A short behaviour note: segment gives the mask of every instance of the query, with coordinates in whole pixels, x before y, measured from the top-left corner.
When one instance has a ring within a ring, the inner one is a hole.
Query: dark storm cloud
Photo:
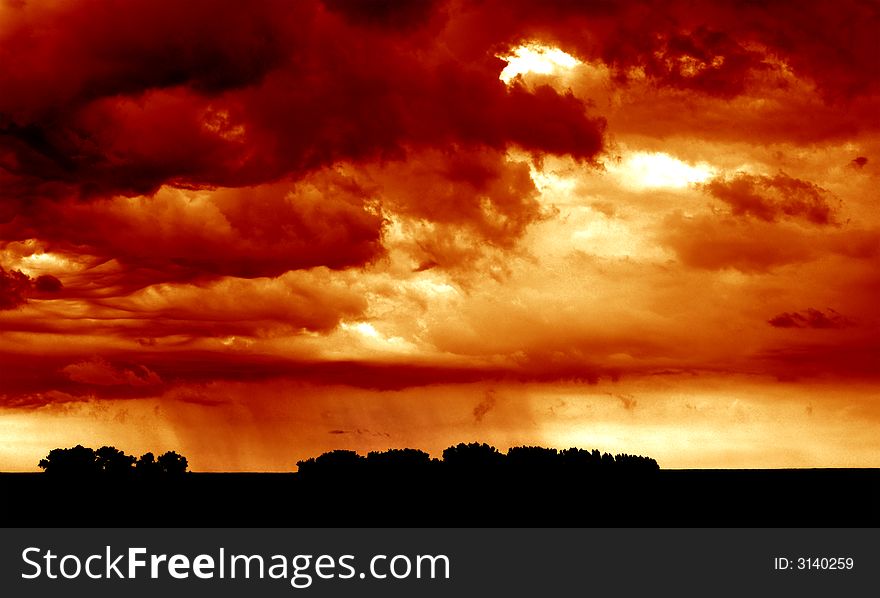
[[[519,86],[507,90],[493,68],[438,51],[414,53],[414,42],[359,26],[362,20],[382,22],[404,14],[399,28],[421,23],[431,7],[393,10],[336,3],[329,12],[312,3],[259,2],[245,12],[230,4],[146,2],[96,4],[88,1],[61,6],[25,7],[12,11],[11,21],[0,32],[0,46],[10,59],[0,63],[0,87],[10,90],[0,101],[0,128],[9,171],[23,188],[53,182],[71,195],[149,194],[163,184],[192,186],[261,184],[288,175],[296,176],[336,162],[402,155],[408,146],[462,143],[500,148],[515,145],[539,152],[565,153],[588,160],[601,149],[602,122],[587,116],[583,102],[545,87],[530,93]]]
[[[8,271],[0,266],[0,310],[10,310],[25,304],[29,296],[36,295],[51,295],[61,290],[62,286],[58,279],[50,275],[42,275],[34,280],[17,270]]]
[[[0,266],[0,309],[12,309],[25,303],[28,292],[31,287],[30,279],[25,275],[19,271],[7,271]]]

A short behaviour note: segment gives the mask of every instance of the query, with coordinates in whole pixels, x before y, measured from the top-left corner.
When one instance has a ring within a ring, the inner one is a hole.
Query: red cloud
[[[750,75],[754,72],[766,70],[768,66],[760,52],[746,49],[724,32],[700,26],[691,32],[679,31],[659,36],[652,52],[643,54],[638,61],[643,63],[646,75],[653,78],[659,85],[682,89],[696,90],[713,96],[732,97],[740,94],[747,89]]]
[[[103,386],[153,386],[162,384],[161,378],[154,372],[143,366],[132,368],[115,367],[105,360],[100,358],[93,359],[76,362],[64,367],[61,371],[72,381],[85,384]]]
[[[660,240],[675,251],[684,264],[693,267],[707,269],[734,268],[744,272],[764,272],[783,265],[808,261],[818,255],[819,249],[813,239],[794,227],[760,221],[737,220],[730,218],[720,220],[710,217],[685,218],[679,215],[667,217]]]
[[[530,0],[484,0],[451,4],[461,12],[450,9],[449,35],[460,50],[470,52],[472,59],[479,61],[485,39],[498,46],[536,38],[561,45],[568,51],[588,60],[599,60],[612,67],[619,81],[626,81],[635,73],[642,73],[659,86],[677,88],[712,96],[731,97],[748,90],[751,81],[779,74],[782,63],[797,76],[813,81],[830,101],[847,100],[876,93],[880,79],[880,64],[875,58],[879,16],[872,4],[852,0],[830,3],[820,0],[800,2],[753,3],[730,0],[697,4],[683,0],[664,2],[555,2],[537,3]]]
[[[852,326],[853,322],[832,309],[828,309],[827,313],[813,308],[809,308],[802,312],[785,312],[771,318],[768,322],[771,326],[781,328],[802,328],[825,329],[838,329]]]
[[[87,0],[68,4],[9,8],[0,35],[0,86],[11,91],[0,98],[0,239],[9,240],[39,239],[49,251],[92,255],[96,262],[122,265],[115,274],[102,269],[100,286],[128,290],[159,282],[223,276],[260,277],[319,266],[339,269],[362,266],[384,256],[382,202],[438,228],[423,242],[422,261],[454,266],[479,243],[510,248],[540,213],[526,165],[505,162],[506,150],[519,147],[535,157],[552,152],[590,163],[603,148],[604,120],[589,114],[585,101],[547,86],[503,85],[494,40],[484,37],[480,60],[446,42],[455,34],[441,25],[453,16],[443,3],[419,3],[410,8],[342,2],[258,2],[243,15],[239,8],[199,1],[182,6],[167,1],[96,4]],[[406,183],[387,178],[377,186],[351,172],[375,171],[377,162],[388,173],[400,172]],[[465,228],[475,242],[443,249],[455,226]]]
[[[791,177],[784,173],[780,173],[774,176],[752,175],[740,172],[731,178],[718,177],[703,185],[703,189],[718,199],[730,205],[734,215],[748,215],[771,223],[782,217],[795,218],[822,225],[834,223],[834,210],[828,200],[830,194],[824,189],[812,183]]]
[[[369,27],[376,27],[390,31],[407,31],[418,30],[436,16],[440,7],[445,4],[444,0],[423,0],[416,2],[400,2],[393,0],[375,0],[368,2],[357,0],[323,0],[323,4],[331,11],[341,13],[348,22]]]
[[[44,238],[62,248],[75,246],[139,269],[148,281],[164,271],[169,279],[186,278],[196,272],[212,275],[261,276],[320,265],[338,268],[362,265],[381,255],[381,219],[362,207],[376,198],[355,192],[338,202],[287,205],[277,199],[218,206],[232,231],[186,230],[194,216],[160,198],[155,207],[146,199],[133,211],[111,196],[150,196],[161,188],[241,188],[241,195],[279,192],[279,180],[295,182],[336,164],[394,163],[439,147],[477,161],[477,168],[495,170],[486,181],[468,180],[453,162],[409,173],[412,187],[431,187],[431,197],[402,201],[399,189],[391,199],[402,211],[440,224],[422,261],[440,263],[463,248],[445,249],[444,225],[462,225],[495,245],[510,246],[537,215],[529,182],[513,167],[498,165],[498,157],[511,147],[591,161],[603,148],[604,120],[589,115],[585,101],[546,86],[503,85],[497,77],[502,64],[494,55],[530,37],[557,43],[583,58],[603,60],[622,78],[638,70],[658,85],[726,97],[745,92],[751,79],[786,62],[835,97],[867,93],[877,62],[868,59],[873,21],[860,4],[829,12],[824,4],[745,6],[727,1],[695,8],[691,4],[486,2],[362,3],[337,0],[291,4],[265,0],[246,11],[199,0],[185,5],[161,1],[94,4],[85,0],[71,4],[7,7],[0,36],[0,86],[0,180],[6,192],[0,206],[3,238]],[[737,212],[768,220],[787,215],[817,223],[833,222],[833,210],[821,188],[780,175],[711,183],[714,192]],[[139,226],[143,219],[174,217],[184,231],[175,237]],[[842,26],[817,36],[817,16]],[[500,218],[490,219],[480,203],[487,197]],[[273,244],[265,253],[256,247],[269,238]],[[91,198],[100,198],[96,206],[73,203]],[[64,207],[47,205],[46,198],[63,201]]]
[[[288,4],[272,0],[256,2],[245,11],[241,7],[204,0],[194,0],[184,5],[166,0],[113,1],[81,0],[57,5],[25,3],[14,4],[3,13],[5,21],[0,28],[0,46],[5,57],[0,63],[0,85],[5,90],[0,102],[0,112],[21,126],[49,115],[58,116],[97,98],[136,94],[151,89],[186,86],[209,95],[255,83],[285,61],[291,49],[291,36],[302,36],[315,6],[310,3]]]
[[[705,133],[714,126],[755,136],[749,121],[731,120],[718,102],[755,90],[812,81],[828,101],[842,104],[878,91],[877,17],[870,4],[855,2],[754,3],[554,2],[474,0],[398,3],[337,0],[257,1],[247,8],[207,0],[83,1],[51,4],[17,3],[4,8],[0,38],[0,240],[38,239],[46,251],[92,259],[84,270],[63,277],[67,304],[51,306],[57,317],[3,317],[4,331],[140,338],[145,355],[95,358],[4,356],[0,363],[6,401],[29,405],[80,396],[146,396],[161,384],[282,376],[316,383],[387,389],[429,384],[499,380],[594,382],[607,371],[590,363],[592,354],[566,322],[553,337],[521,353],[528,332],[549,330],[542,318],[512,324],[497,356],[516,355],[519,363],[472,368],[398,363],[294,361],[239,353],[168,353],[158,338],[331,331],[345,317],[364,315],[367,301],[359,288],[339,289],[323,280],[282,280],[286,271],[360,268],[385,256],[390,212],[414,227],[405,240],[423,268],[471,266],[484,248],[510,250],[543,212],[526,164],[507,159],[511,148],[538,159],[545,154],[566,155],[587,166],[603,151],[605,122],[588,101],[548,86],[500,83],[498,54],[523,41],[539,40],[610,67],[618,93],[630,78],[672,91],[635,120],[647,135],[681,135],[683,114]],[[705,189],[742,218],[670,217],[660,238],[688,267],[763,272],[830,252],[861,259],[877,256],[878,236],[873,230],[832,237],[789,220],[833,225],[836,212],[825,189],[783,174],[770,177],[743,174],[710,182]],[[785,141],[856,135],[865,107],[828,122],[762,122],[772,139]],[[57,293],[61,281],[47,274],[31,281],[23,273],[0,271],[0,309],[20,306],[32,293]],[[622,337],[606,341],[605,354],[646,354],[660,362],[672,350],[671,343]],[[781,313],[770,321],[773,326],[842,327],[843,320],[828,312]],[[813,365],[832,353],[824,349],[775,355],[778,362]],[[876,357],[876,345],[865,345],[863,367]],[[463,340],[462,356],[487,339]],[[778,113],[800,114],[783,102]],[[831,369],[848,365],[831,356]],[[696,119],[682,105],[702,110]]]
[[[28,297],[35,294],[51,294],[59,292],[62,287],[61,282],[56,277],[49,275],[42,275],[34,280],[17,270],[8,271],[0,267],[0,310],[13,309],[26,303]]]
[[[200,275],[230,275],[242,277],[276,276],[287,271],[325,265],[335,269],[362,265],[382,255],[381,235],[382,217],[368,209],[370,194],[350,179],[331,171],[293,184],[284,183],[248,188],[207,191],[199,194],[167,188],[153,197],[122,198],[117,197],[86,202],[39,202],[6,225],[0,224],[0,235],[7,239],[41,238],[47,250],[82,252],[121,262],[129,269],[142,269],[143,279],[136,272],[126,271],[124,284],[136,287],[156,282],[191,278]]]
[[[491,150],[422,151],[405,162],[394,162],[369,171],[376,183],[385,208],[415,223],[431,223],[425,226],[411,225],[407,231],[411,236],[411,251],[419,263],[446,268],[472,264],[488,248],[511,249],[530,225],[544,218],[545,209],[541,205],[526,162],[508,160],[502,152]]]
[[[54,276],[50,275],[39,275],[34,281],[34,289],[39,292],[44,293],[58,293],[62,288],[62,284],[60,280]]]
[[[874,336],[845,340],[838,343],[790,345],[761,352],[754,358],[765,372],[776,376],[781,379],[793,379],[826,376],[830,375],[839,378],[863,379],[876,380],[878,375],[877,364],[880,359],[880,345]]]
[[[587,116],[584,102],[546,87],[529,91],[518,85],[509,89],[498,80],[497,60],[475,62],[443,51],[417,51],[425,41],[385,35],[357,24],[377,13],[342,4],[333,7],[356,19],[354,23],[313,3],[258,2],[243,15],[241,8],[204,2],[187,3],[143,2],[101,4],[99,11],[88,1],[58,6],[13,8],[11,21],[0,33],[0,46],[12,59],[0,62],[0,88],[13,91],[0,99],[0,146],[5,152],[4,165],[20,195],[55,193],[77,196],[150,194],[164,184],[199,187],[255,185],[302,174],[341,161],[403,156],[408,147],[462,144],[500,149],[513,145],[532,151],[566,154],[589,160],[602,148],[603,121]],[[403,27],[422,20],[421,9],[398,23]],[[441,44],[442,29],[425,32]],[[403,12],[396,9],[386,14],[393,21]],[[486,45],[483,52],[490,58],[494,48]]]
[[[18,270],[7,271],[0,266],[0,310],[14,308],[25,303],[27,295],[30,289],[30,279]]]

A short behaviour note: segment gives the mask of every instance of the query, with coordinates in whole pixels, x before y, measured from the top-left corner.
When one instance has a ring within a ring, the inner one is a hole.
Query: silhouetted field
[[[257,527],[296,526],[553,526],[694,527],[727,526],[782,527],[856,527],[880,525],[880,469],[817,469],[813,470],[663,470],[637,473],[598,471],[572,478],[545,473],[512,476],[494,472],[433,472],[429,475],[403,475],[366,478],[358,475],[339,479],[310,479],[299,474],[223,474],[191,473],[172,479],[64,479],[42,474],[0,474],[1,526],[252,526]]]

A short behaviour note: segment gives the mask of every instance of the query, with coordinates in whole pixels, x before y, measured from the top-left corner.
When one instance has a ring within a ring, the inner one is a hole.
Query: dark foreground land
[[[397,475],[381,479],[308,480],[294,474],[222,474],[190,473],[175,479],[160,480],[60,479],[43,474],[0,474],[0,527],[148,526],[229,527],[511,526],[668,527],[750,526],[759,527],[880,527],[880,469],[816,469],[812,470],[664,470],[637,473],[611,472],[573,478],[540,474],[510,478],[489,473],[439,476]]]

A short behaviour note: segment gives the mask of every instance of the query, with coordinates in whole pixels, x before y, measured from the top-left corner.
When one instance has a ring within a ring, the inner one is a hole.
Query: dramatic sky
[[[110,444],[134,454],[177,449],[196,470],[291,470],[296,460],[332,449],[421,448],[433,453],[461,441],[588,448],[651,455],[665,467],[880,466],[880,12],[877,1],[752,2],[439,0],[404,3],[333,0],[235,2],[142,0],[43,2],[0,0],[0,470],[30,470],[53,447]]]

